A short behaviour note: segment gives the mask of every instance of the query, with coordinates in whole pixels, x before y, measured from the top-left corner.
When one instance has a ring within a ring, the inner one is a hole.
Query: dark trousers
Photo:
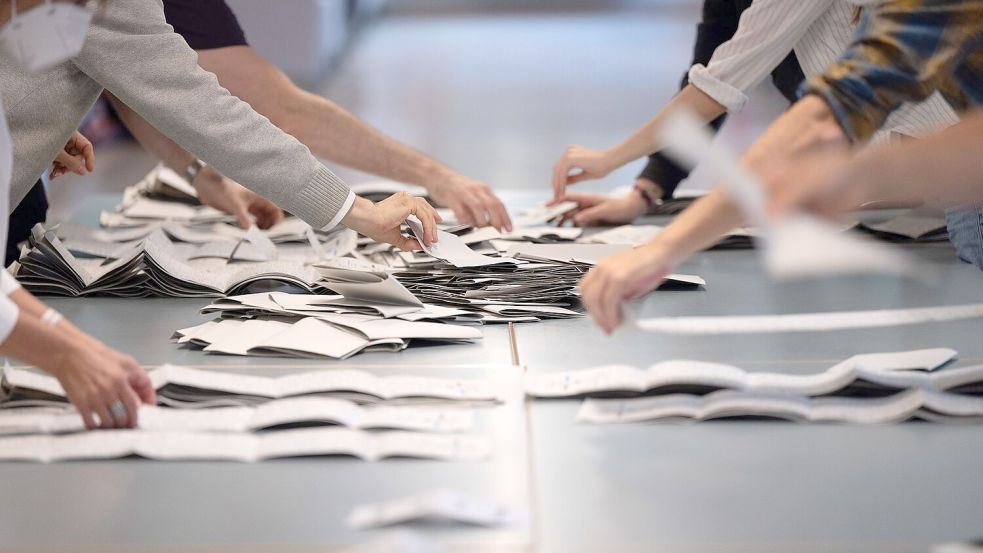
[[[19,257],[18,244],[28,239],[31,235],[32,228],[38,223],[44,223],[49,205],[43,183],[39,180],[10,215],[4,267],[8,266]]]

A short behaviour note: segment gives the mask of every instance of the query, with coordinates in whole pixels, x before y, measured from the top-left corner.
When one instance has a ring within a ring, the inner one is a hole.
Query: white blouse
[[[855,26],[852,21],[857,2],[842,0],[755,0],[742,15],[735,35],[716,49],[708,65],[694,65],[689,72],[689,82],[732,112],[741,110],[748,99],[746,92],[768,76],[793,49],[807,79],[821,73],[842,55],[853,38]],[[891,132],[919,138],[959,122],[959,117],[937,91],[929,99],[917,104],[905,104],[891,115],[874,140],[882,140]]]

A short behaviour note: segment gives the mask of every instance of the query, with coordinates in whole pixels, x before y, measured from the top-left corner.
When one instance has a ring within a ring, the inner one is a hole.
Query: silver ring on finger
[[[111,414],[114,419],[119,420],[124,420],[127,416],[127,410],[124,404],[121,400],[116,400],[109,408]]]

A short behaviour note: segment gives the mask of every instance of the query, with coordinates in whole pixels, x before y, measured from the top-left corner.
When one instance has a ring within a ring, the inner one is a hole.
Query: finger
[[[458,223],[476,227],[480,227],[480,221],[476,213],[475,213],[467,202],[461,201],[453,207]]]
[[[511,220],[505,207],[499,198],[489,191],[485,191],[485,202],[488,207],[490,214],[490,222],[493,227],[500,231],[511,232]]]
[[[81,417],[86,428],[86,429],[91,430],[97,428],[92,409],[87,405],[76,403],[76,409]]]
[[[555,164],[552,181],[554,196],[554,202],[558,201],[559,198],[563,196],[570,170],[570,164],[568,159],[564,156]]]
[[[242,229],[247,230],[252,226],[253,222],[248,210],[248,207],[242,202],[234,199],[232,209],[234,215],[237,221],[237,225]]]
[[[601,298],[603,305],[602,311],[604,314],[605,324],[603,327],[607,334],[613,333],[621,323],[622,319],[622,290],[619,284],[610,280]]]
[[[135,392],[130,386],[128,379],[122,381],[118,391],[120,399],[123,403],[126,410],[126,414],[124,418],[116,421],[120,426],[126,428],[138,428],[139,406],[140,400]]]
[[[430,246],[437,241],[437,230],[435,220],[431,211],[425,207],[419,206],[416,211],[417,216],[422,222],[424,227],[425,243],[426,246]]]
[[[85,140],[80,153],[84,160],[86,170],[90,172],[94,170],[95,166],[95,157],[94,148],[91,143],[86,138]]]
[[[491,215],[482,195],[476,195],[468,201],[469,207],[472,213],[474,213],[476,222],[474,226],[480,228],[490,226],[491,220]]]
[[[135,369],[129,371],[129,384],[131,388],[137,395],[140,401],[148,405],[157,405],[156,393],[153,384],[146,372],[142,367],[137,366]]]
[[[93,405],[93,409],[98,416],[100,421],[99,428],[108,429],[115,427],[115,422],[109,411],[107,403],[100,398],[95,401]]]

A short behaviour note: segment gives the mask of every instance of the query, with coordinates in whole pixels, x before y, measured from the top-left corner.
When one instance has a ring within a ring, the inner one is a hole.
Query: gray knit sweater
[[[17,206],[36,180],[49,165],[102,92],[108,90],[170,138],[223,173],[318,228],[339,221],[353,197],[347,185],[323,165],[304,146],[220,86],[215,76],[198,67],[196,54],[165,21],[161,0],[119,0],[102,3],[96,12],[83,49],[77,58],[38,75],[29,74],[0,58],[0,88],[11,129],[15,160],[10,195],[10,210]]]

